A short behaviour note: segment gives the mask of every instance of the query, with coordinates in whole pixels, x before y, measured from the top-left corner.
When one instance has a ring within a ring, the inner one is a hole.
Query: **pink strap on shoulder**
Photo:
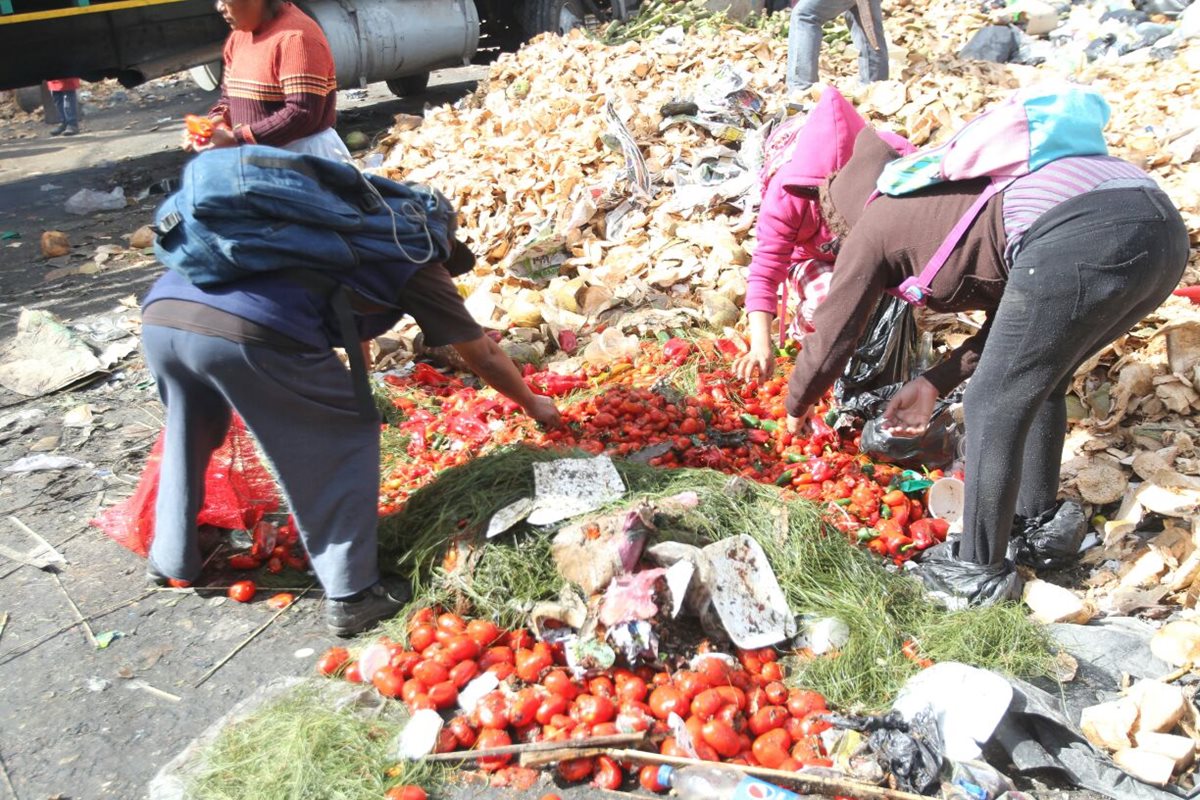
[[[929,287],[957,245],[978,216],[982,209],[993,196],[1002,191],[1012,182],[1011,178],[992,182],[985,188],[967,211],[959,220],[918,275],[908,278],[896,288],[888,289],[888,293],[916,306],[924,306],[929,292]]]

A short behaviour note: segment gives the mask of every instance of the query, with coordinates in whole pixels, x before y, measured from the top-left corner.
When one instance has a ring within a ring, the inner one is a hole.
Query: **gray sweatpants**
[[[165,576],[194,581],[202,566],[195,521],[203,501],[205,471],[211,454],[223,442],[234,409],[241,415],[275,469],[317,576],[328,597],[342,598],[372,586],[378,579],[376,526],[380,471],[379,424],[363,418],[356,403],[349,373],[332,352],[292,353],[149,324],[142,330],[145,355],[166,411],[166,431],[156,512],[155,535],[148,555],[153,566]]]

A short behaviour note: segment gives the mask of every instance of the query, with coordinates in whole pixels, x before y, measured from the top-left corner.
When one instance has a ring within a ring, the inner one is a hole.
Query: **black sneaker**
[[[65,124],[61,124],[49,132],[49,136],[58,136],[64,134],[68,128]]]
[[[68,126],[62,131],[62,135],[67,136],[74,136],[79,134],[79,129],[75,126]]]
[[[390,592],[382,583],[377,583],[363,592],[359,598],[354,600],[341,600],[327,599],[325,607],[326,622],[331,631],[340,637],[346,638],[354,636],[381,621],[395,616],[411,598],[411,585],[406,581],[396,583]]]

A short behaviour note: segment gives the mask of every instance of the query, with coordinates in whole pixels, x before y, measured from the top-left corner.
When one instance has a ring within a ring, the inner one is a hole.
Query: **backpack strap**
[[[338,326],[339,334],[350,365],[351,380],[360,415],[369,420],[378,421],[378,412],[372,394],[368,372],[360,343],[351,300],[352,290],[331,276],[314,269],[288,268],[277,271],[284,277],[306,288],[326,295]]]
[[[888,293],[913,305],[924,306],[932,283],[959,242],[978,216],[986,204],[993,196],[1007,188],[1013,179],[992,180],[952,229],[918,275],[908,278],[897,287],[888,289]]]

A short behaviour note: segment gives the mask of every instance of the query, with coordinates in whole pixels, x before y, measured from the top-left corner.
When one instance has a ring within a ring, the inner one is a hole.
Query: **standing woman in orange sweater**
[[[262,144],[349,162],[350,154],[335,130],[337,82],[333,57],[327,39],[316,22],[286,0],[217,0],[216,7],[233,30],[224,47],[224,70],[221,99],[207,114],[214,127],[209,144],[197,146],[185,133],[185,149]]]

